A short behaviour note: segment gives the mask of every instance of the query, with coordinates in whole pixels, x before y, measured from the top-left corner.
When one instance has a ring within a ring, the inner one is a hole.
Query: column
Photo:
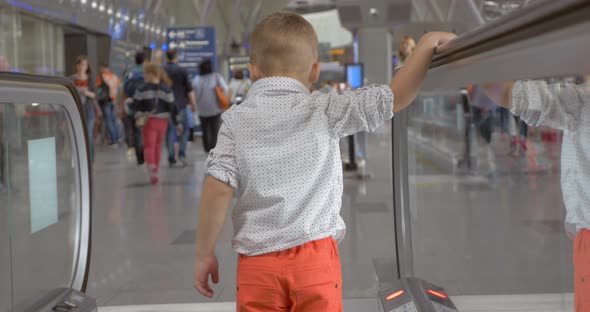
[[[388,27],[366,27],[357,30],[358,50],[358,61],[364,64],[365,77],[369,84],[388,84],[392,77],[392,34]]]

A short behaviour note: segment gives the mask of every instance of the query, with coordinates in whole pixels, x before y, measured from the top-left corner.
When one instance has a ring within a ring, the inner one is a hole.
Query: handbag
[[[216,84],[215,91],[218,103],[219,106],[222,111],[229,109],[230,105],[230,100],[225,93],[223,89],[220,85],[219,77],[220,76],[216,75]]]
[[[148,120],[151,115],[151,113],[149,112],[137,112],[135,115],[135,124],[136,128],[140,129],[144,127],[147,123]]]
[[[140,129],[144,127],[147,123],[152,114],[156,111],[158,103],[159,103],[159,92],[160,90],[158,86],[158,92],[156,92],[156,99],[154,107],[152,111],[148,112],[136,112],[134,116],[135,118],[135,124],[136,128]]]

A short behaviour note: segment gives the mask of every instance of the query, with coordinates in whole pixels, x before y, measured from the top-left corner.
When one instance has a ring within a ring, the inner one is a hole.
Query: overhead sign
[[[241,56],[230,56],[228,59],[229,67],[228,65],[229,73],[228,77],[233,77],[233,75],[234,71],[238,70],[242,70],[245,76],[246,77],[250,77],[250,75],[248,65],[250,61],[250,57],[245,55]]]
[[[201,62],[206,59],[210,59],[213,63],[215,71],[217,68],[215,27],[179,27],[177,28],[169,28],[167,31],[167,44],[168,48],[177,50],[179,58],[179,65],[187,69],[191,78],[199,73],[198,67]]]

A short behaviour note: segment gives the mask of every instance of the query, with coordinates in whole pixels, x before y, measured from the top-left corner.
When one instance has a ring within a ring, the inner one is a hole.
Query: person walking
[[[144,74],[145,52],[140,51],[135,54],[135,66],[125,75],[125,79],[123,87],[126,99],[125,99],[124,104],[126,115],[125,121],[126,121],[127,144],[129,148],[134,150],[135,152],[137,164],[141,166],[144,162],[144,161],[142,130],[135,126],[135,119],[133,110],[130,107],[133,101],[133,97],[138,87],[144,84]]]
[[[131,106],[135,119],[135,126],[142,129],[144,148],[144,156],[147,163],[150,176],[150,181],[153,185],[158,183],[159,168],[161,153],[161,146],[164,140],[170,119],[180,133],[183,130],[182,125],[177,122],[176,111],[173,92],[170,87],[172,83],[165,73],[161,66],[156,64],[149,64],[144,66],[144,75],[145,83],[137,88],[134,94]]]
[[[218,73],[214,72],[212,62],[207,59],[202,62],[199,66],[199,76],[194,77],[192,84],[196,94],[197,108],[203,133],[203,145],[206,153],[208,153],[216,146],[218,133],[221,123],[221,115],[223,112],[218,102],[216,91],[216,87],[220,87],[227,95],[228,87],[222,76]]]
[[[87,133],[89,142],[91,161],[94,162],[94,128],[96,116],[101,116],[101,111],[95,99],[96,95],[95,90],[95,85],[93,81],[91,69],[88,63],[88,59],[85,55],[81,55],[76,58],[74,69],[75,69],[75,73],[69,77],[75,85],[84,108],[84,114],[86,121]]]
[[[111,146],[117,146],[120,140],[119,127],[118,129],[117,116],[114,104],[117,98],[117,96],[120,80],[113,72],[111,72],[106,64],[101,64],[99,67],[99,75],[96,80],[97,94],[97,100],[102,112],[110,140]]]
[[[163,67],[172,82],[172,90],[174,94],[176,108],[178,112],[178,118],[183,127],[183,131],[178,135],[179,143],[178,159],[183,166],[187,166],[186,157],[186,151],[190,134],[192,113],[196,112],[196,101],[193,89],[187,70],[178,65],[178,52],[173,49],[166,51],[168,63]],[[176,136],[176,130],[174,125],[171,121],[168,126],[166,137],[166,144],[168,152],[168,162],[171,167],[176,164],[175,146]]]

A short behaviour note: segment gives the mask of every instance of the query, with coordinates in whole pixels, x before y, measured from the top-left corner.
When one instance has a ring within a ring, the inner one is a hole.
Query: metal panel
[[[393,119],[392,126],[392,135],[393,139],[392,148],[393,174],[394,213],[395,221],[396,245],[397,264],[398,264],[397,272],[399,278],[414,276],[413,257],[411,231],[411,220],[409,198],[408,156],[407,151],[408,144],[407,139],[407,112],[403,111],[396,114]]]
[[[10,251],[8,212],[8,206],[9,202],[7,189],[8,185],[7,180],[8,170],[6,154],[6,140],[4,128],[6,124],[5,111],[5,105],[0,102],[0,312],[8,312],[11,305],[12,290],[11,289],[11,274]]]

